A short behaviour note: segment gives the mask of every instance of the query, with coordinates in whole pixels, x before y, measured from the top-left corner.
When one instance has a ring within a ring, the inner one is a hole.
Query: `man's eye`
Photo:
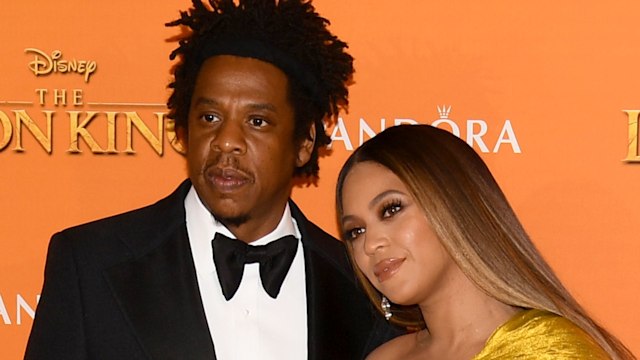
[[[203,120],[207,122],[215,122],[220,121],[220,117],[214,114],[204,114],[202,117]]]
[[[255,117],[256,118],[251,118],[249,121],[252,126],[257,127],[262,127],[266,126],[268,122],[264,119],[263,118]]]
[[[360,235],[365,233],[365,229],[360,227],[356,228],[354,228],[347,231],[346,230],[345,236],[346,240],[354,240]]]

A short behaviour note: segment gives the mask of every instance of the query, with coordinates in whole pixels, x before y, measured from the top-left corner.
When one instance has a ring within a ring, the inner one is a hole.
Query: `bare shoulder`
[[[383,344],[374,350],[365,360],[382,360],[403,359],[405,355],[411,352],[415,345],[415,334],[407,334],[395,338]]]

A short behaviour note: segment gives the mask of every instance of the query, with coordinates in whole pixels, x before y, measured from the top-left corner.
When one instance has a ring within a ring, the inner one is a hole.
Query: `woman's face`
[[[352,249],[353,257],[358,267],[375,287],[394,303],[405,305],[422,304],[434,301],[445,301],[453,281],[459,274],[459,269],[441,244],[425,214],[411,195],[403,182],[392,171],[377,163],[369,161],[356,164],[345,178],[342,195],[343,215],[341,222],[344,233],[343,238]]]

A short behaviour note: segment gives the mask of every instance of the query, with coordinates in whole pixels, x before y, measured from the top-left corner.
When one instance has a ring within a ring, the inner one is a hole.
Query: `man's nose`
[[[246,153],[246,141],[245,134],[242,122],[232,118],[229,118],[222,121],[215,133],[210,145],[212,150],[225,153],[242,154]]]

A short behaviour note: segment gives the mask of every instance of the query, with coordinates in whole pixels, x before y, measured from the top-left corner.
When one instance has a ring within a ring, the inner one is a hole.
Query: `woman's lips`
[[[388,258],[390,259],[385,259],[377,263],[374,267],[374,274],[380,283],[385,281],[397,273],[400,267],[406,259],[404,258]]]

